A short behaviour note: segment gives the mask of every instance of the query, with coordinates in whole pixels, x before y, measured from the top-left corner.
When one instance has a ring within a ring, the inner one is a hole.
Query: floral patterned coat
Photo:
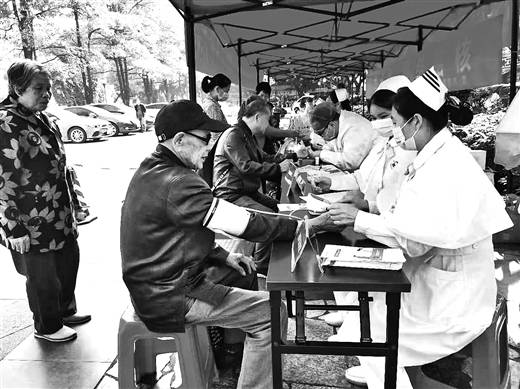
[[[10,97],[0,103],[0,235],[2,244],[6,245],[6,238],[17,238],[29,234],[31,243],[30,252],[46,252],[63,248],[66,238],[72,234],[77,237],[76,223],[72,209],[71,196],[74,196],[72,186],[67,180],[65,152],[60,133],[56,126],[42,112],[38,117],[27,112]]]

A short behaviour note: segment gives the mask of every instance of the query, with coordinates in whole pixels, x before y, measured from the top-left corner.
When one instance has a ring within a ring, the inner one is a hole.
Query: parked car
[[[115,135],[121,134],[126,135],[131,132],[136,132],[140,130],[138,126],[134,123],[125,118],[120,115],[112,113],[108,111],[94,106],[87,105],[85,106],[79,106],[65,107],[66,110],[76,114],[84,117],[88,117],[105,120],[109,122],[115,131]]]
[[[146,109],[147,109],[146,114],[149,115],[152,120],[155,121],[156,116],[159,111],[165,106],[169,104],[168,102],[161,102],[157,103],[153,103],[145,105]]]
[[[100,103],[96,103],[94,104],[89,104],[93,106],[104,109],[115,114],[124,115],[128,119],[139,127],[140,124],[136,117],[135,108],[127,106],[123,104],[119,104],[113,103],[114,104]],[[145,118],[146,128],[150,128],[154,124],[155,116],[150,116],[146,111]]]
[[[46,112],[51,119],[54,120],[60,131],[63,140],[77,143],[81,143],[85,142],[89,139],[96,140],[109,136],[115,131],[108,121],[93,118],[80,116],[65,110],[60,107],[54,107],[46,109]]]
[[[301,109],[300,107],[300,103],[302,99],[311,98],[311,100],[315,96],[306,94],[297,99],[292,105],[291,108],[292,112],[296,113]]]

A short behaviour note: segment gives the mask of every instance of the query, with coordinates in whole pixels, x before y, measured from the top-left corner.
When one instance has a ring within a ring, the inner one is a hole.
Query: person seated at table
[[[282,173],[288,170],[289,160],[283,160],[279,163],[274,160],[274,156],[269,156],[262,151],[256,139],[256,135],[265,134],[271,112],[266,102],[258,98],[252,100],[245,108],[242,119],[236,125],[229,129],[220,137],[215,150],[213,176],[214,193],[218,197],[243,207],[250,208],[266,212],[277,212],[277,205],[278,201],[260,192],[263,180],[279,182]],[[254,257],[258,271],[262,274],[266,274],[272,243],[271,241],[267,243],[256,243]]]
[[[393,124],[390,117],[393,99],[400,87],[408,86],[410,82],[405,76],[396,76],[383,81],[378,87],[369,101],[369,112],[374,119],[371,123],[378,135],[371,150],[358,169],[349,174],[331,176],[321,176],[311,177],[310,181],[314,192],[323,193],[330,191],[349,191],[341,202],[354,202],[358,208],[373,213],[380,213],[380,211],[387,211],[394,201],[398,190],[404,177],[404,171],[416,156],[416,151],[407,151],[397,146],[392,135]]]
[[[255,265],[251,258],[240,254],[229,253],[215,244],[215,231],[222,231],[251,241],[264,242],[276,239],[293,239],[297,223],[290,219],[253,213],[214,196],[206,182],[193,171],[200,168],[208,152],[211,130],[221,130],[225,124],[209,118],[198,104],[185,100],[180,100],[169,104],[160,110],[155,121],[155,130],[159,143],[153,153],[143,161],[130,182],[122,209],[120,236],[123,278],[131,296],[131,300],[137,314],[150,330],[163,333],[182,332],[190,325],[217,326],[229,329],[239,328],[246,332],[246,338],[238,388],[272,388],[270,306],[268,293],[250,290],[256,286]],[[281,313],[282,329],[286,330],[286,311]],[[267,114],[259,120],[267,121]],[[315,221],[309,221],[310,229]]]
[[[310,154],[312,158],[319,157],[322,162],[331,164],[345,171],[352,171],[359,168],[359,167],[371,149],[377,134],[368,120],[356,113],[344,110],[339,114],[330,103],[323,103],[314,108],[310,116],[310,123],[314,132],[318,134],[338,134],[329,141],[324,144],[321,149],[315,150],[311,150]]]
[[[368,107],[371,116],[375,119],[371,122],[378,135],[370,152],[357,170],[349,174],[330,176],[321,176],[311,177],[310,182],[315,193],[323,193],[331,190],[338,191],[348,191],[340,202],[347,202],[354,203],[358,209],[377,214],[388,211],[395,201],[399,189],[404,177],[404,172],[415,157],[418,152],[405,150],[397,146],[392,135],[393,124],[390,118],[393,100],[398,89],[409,85],[410,81],[404,76],[395,76],[383,81],[378,87],[370,99]],[[355,315],[355,313],[340,311],[335,311],[320,317],[328,324],[335,327],[340,327],[346,315]],[[351,305],[356,303],[358,294],[347,292],[334,292],[335,299],[338,305]],[[337,339],[336,335],[331,339]]]
[[[269,124],[264,134],[259,134],[257,140],[261,148],[265,151],[269,153],[273,150],[273,143],[277,140],[282,140],[287,137],[292,138],[304,138],[308,137],[309,131],[305,131],[304,129],[297,129],[293,128],[281,129],[277,126],[274,126],[273,111],[274,106],[270,103],[271,87],[268,82],[260,82],[256,87],[256,95],[250,96],[246,102],[241,105],[237,117],[238,121],[240,121],[247,106],[252,100],[250,99],[260,98],[270,105],[271,115],[270,113]]]
[[[492,234],[512,226],[502,199],[465,146],[446,127],[449,118],[454,124],[464,125],[470,122],[472,116],[467,107],[455,105],[446,98],[447,89],[432,67],[408,86],[399,89],[394,99],[391,117],[394,123],[394,139],[405,150],[417,150],[418,154],[407,170],[395,203],[387,212],[377,215],[360,210],[352,203],[329,205],[329,215],[338,226],[353,226],[354,230],[388,246],[401,248],[406,259],[403,270],[411,282],[411,292],[402,294],[400,315],[397,384],[397,388],[412,388],[411,383],[403,367],[424,365],[457,352],[478,337],[490,324],[494,313],[497,289],[494,273]],[[384,294],[374,293],[369,309],[373,341],[384,341],[386,337],[386,304]],[[369,389],[383,388],[384,372],[384,358],[360,357]],[[359,334],[359,322],[346,317],[342,333],[355,337]]]

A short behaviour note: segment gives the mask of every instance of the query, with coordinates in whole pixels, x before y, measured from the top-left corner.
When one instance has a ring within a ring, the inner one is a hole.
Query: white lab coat
[[[432,362],[456,352],[471,342],[489,326],[495,309],[496,285],[494,275],[492,234],[512,226],[501,198],[473,158],[467,148],[444,128],[424,147],[410,166],[407,176],[400,189],[398,198],[391,210],[380,215],[359,212],[355,222],[354,230],[387,245],[402,248],[407,260],[402,269],[411,281],[411,292],[402,294],[399,327],[398,388],[412,388],[403,366],[417,366]],[[386,307],[384,294],[373,293],[374,301],[370,305],[371,330],[374,341],[385,341]],[[367,369],[369,389],[383,388],[384,379],[384,358],[361,357],[360,361]],[[346,338],[359,335],[359,321],[355,315],[347,315],[340,333]]]
[[[386,137],[377,137],[370,152],[357,170],[350,174],[332,176],[331,190],[337,191],[348,190],[360,190],[369,204],[370,213],[379,213],[388,211],[394,203],[401,184],[405,177],[404,173],[417,154],[417,152],[404,150]]]
[[[340,114],[339,123],[338,136],[325,144],[320,154],[320,159],[324,162],[333,164],[342,170],[350,171],[357,170],[370,151],[377,134],[368,120],[354,112],[342,110]]]

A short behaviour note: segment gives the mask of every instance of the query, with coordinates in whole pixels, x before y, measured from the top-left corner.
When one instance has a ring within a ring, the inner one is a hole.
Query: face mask
[[[410,121],[413,117],[408,119],[403,126],[399,127],[394,127],[392,130],[396,143],[403,149],[413,151],[417,151],[416,143],[414,138],[417,133],[420,129],[416,129],[414,133],[407,139],[402,131],[402,130]]]
[[[393,123],[391,118],[386,118],[382,119],[378,119],[371,121],[372,126],[377,132],[381,137],[389,137],[393,132]]]

